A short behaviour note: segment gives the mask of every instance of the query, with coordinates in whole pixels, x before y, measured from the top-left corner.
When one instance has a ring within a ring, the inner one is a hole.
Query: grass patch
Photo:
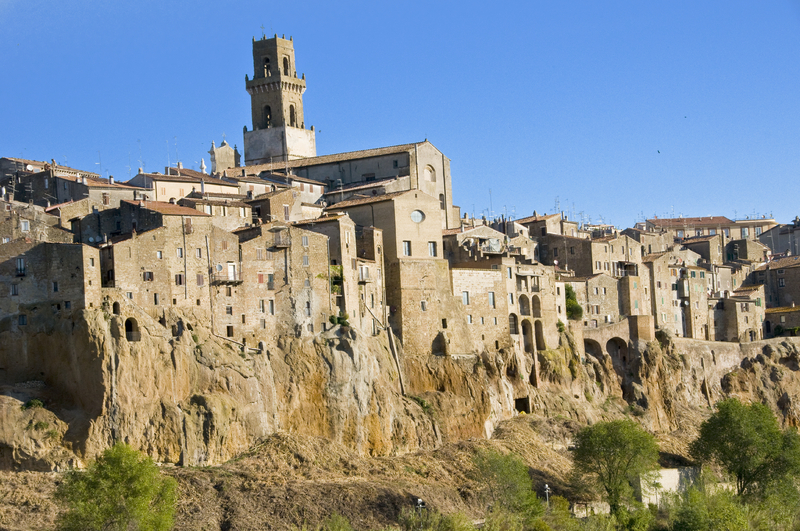
[[[44,406],[43,402],[41,400],[37,399],[32,399],[28,401],[21,405],[21,409],[24,411],[29,409],[38,408],[43,408]]]

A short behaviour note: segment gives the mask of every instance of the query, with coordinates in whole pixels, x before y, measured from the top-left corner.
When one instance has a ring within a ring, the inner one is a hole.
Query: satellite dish
[[[555,260],[553,261],[555,266],[557,266],[559,262],[557,261],[559,260]]]
[[[223,266],[221,264],[217,264],[216,266],[216,270],[221,272],[223,270]]]
[[[89,237],[88,239],[90,243],[93,243],[94,242],[94,238],[93,237]]]
[[[33,170],[33,166],[29,164],[26,166],[26,170],[28,171],[32,171]]]

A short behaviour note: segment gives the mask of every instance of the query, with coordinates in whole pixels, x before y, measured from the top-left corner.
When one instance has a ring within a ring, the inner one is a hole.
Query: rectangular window
[[[52,283],[53,292],[57,292],[59,291],[58,282],[54,281]]]
[[[308,255],[303,255],[302,262],[304,267],[309,265],[309,260]]]
[[[302,246],[304,247],[308,247],[309,243],[308,242],[308,236],[304,235],[303,237],[302,235]]]
[[[64,301],[64,306],[66,310],[71,309],[71,301]]]
[[[233,337],[234,335],[234,326],[230,325],[229,324],[226,328],[226,333],[227,337]]]
[[[158,293],[154,293],[153,295],[154,305],[158,305],[159,303],[159,297]]]
[[[257,275],[258,282],[259,284],[263,284],[264,282],[264,274],[260,272]]]
[[[403,255],[406,256],[411,256],[411,241],[403,241]]]
[[[94,267],[95,263],[93,258],[88,259],[90,260],[90,266],[93,267]]]
[[[747,238],[749,235],[749,228],[745,227],[744,226],[741,230],[742,239],[743,238]]]
[[[573,255],[575,254],[574,247],[571,246],[569,249],[570,254]]]
[[[183,258],[183,249],[181,248],[177,248],[177,257],[179,258]]]
[[[18,284],[11,284],[10,288],[10,292],[11,296],[17,296],[19,295],[19,291],[18,288],[19,288]]]
[[[269,300],[269,304],[268,305],[269,309],[269,313],[270,315],[274,315],[275,313],[275,307],[274,300]]]
[[[263,329],[267,328],[266,327],[266,321],[265,319],[261,319],[260,322],[260,327]]]
[[[204,284],[204,275],[202,274],[197,274],[196,278],[197,286],[203,286]]]
[[[263,258],[263,249],[258,248],[257,250],[256,248],[256,259],[258,260],[262,260]]]
[[[21,220],[21,230],[24,232],[28,232],[29,230],[30,225],[28,220]]]
[[[469,305],[469,292],[467,291],[462,291],[462,301],[464,305]]]
[[[23,314],[20,314],[18,318],[18,324],[21,325],[27,325],[27,316]]]
[[[285,221],[289,221],[290,219],[290,210],[288,205],[283,205],[284,213],[284,219]]]
[[[143,272],[143,281],[144,281],[148,282],[153,281],[154,275],[153,277],[153,272],[150,272],[147,271]]]
[[[226,315],[232,315],[232,306],[226,306]]]
[[[227,240],[223,240],[221,243],[221,246],[222,250],[227,250],[228,248],[228,242]]]
[[[162,251],[158,251],[156,252],[157,256],[157,259],[163,259],[163,253]]]
[[[473,322],[473,318],[471,314],[469,315],[467,315],[467,320],[468,324],[472,324]]]
[[[509,304],[513,306],[514,304],[514,295],[513,293],[509,293]]]
[[[426,310],[427,312],[427,305],[425,300],[421,301],[421,311],[425,312]]]
[[[512,273],[512,269],[511,267],[507,267],[507,275],[508,279],[512,279],[513,278]]]
[[[202,250],[201,248],[197,248],[196,251],[196,258],[202,258]]]
[[[180,286],[183,285],[184,285],[185,281],[184,275],[182,274],[176,274],[176,285]]]
[[[438,256],[437,255],[437,243],[435,242],[428,242],[428,244],[429,256],[434,257]]]
[[[488,292],[489,306],[492,308],[496,308],[495,293],[493,292]]]
[[[132,300],[133,298],[133,293],[131,292],[127,292],[126,295],[127,298]]]
[[[778,286],[781,287],[785,287],[785,279],[783,278],[779,278],[778,281]],[[734,282],[735,284],[735,280],[734,278]]]

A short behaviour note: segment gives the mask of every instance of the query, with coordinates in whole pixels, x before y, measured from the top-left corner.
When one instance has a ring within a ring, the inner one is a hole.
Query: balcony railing
[[[275,282],[273,281],[268,281],[267,284],[267,290],[274,290],[275,288]]]
[[[241,284],[243,280],[241,271],[234,272],[229,272],[211,273],[211,283],[215,285],[224,284]]]
[[[277,234],[274,240],[273,247],[278,248],[286,248],[290,246],[291,240],[288,235]]]
[[[361,271],[359,272],[358,281],[360,283],[367,283],[372,282],[372,280],[369,275],[369,271]]]

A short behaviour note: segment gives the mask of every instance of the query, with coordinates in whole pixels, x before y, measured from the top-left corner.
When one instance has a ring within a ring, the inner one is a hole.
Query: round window
[[[416,210],[411,213],[411,218],[413,222],[417,223],[421,223],[425,219],[425,215],[422,211],[418,210]]]

